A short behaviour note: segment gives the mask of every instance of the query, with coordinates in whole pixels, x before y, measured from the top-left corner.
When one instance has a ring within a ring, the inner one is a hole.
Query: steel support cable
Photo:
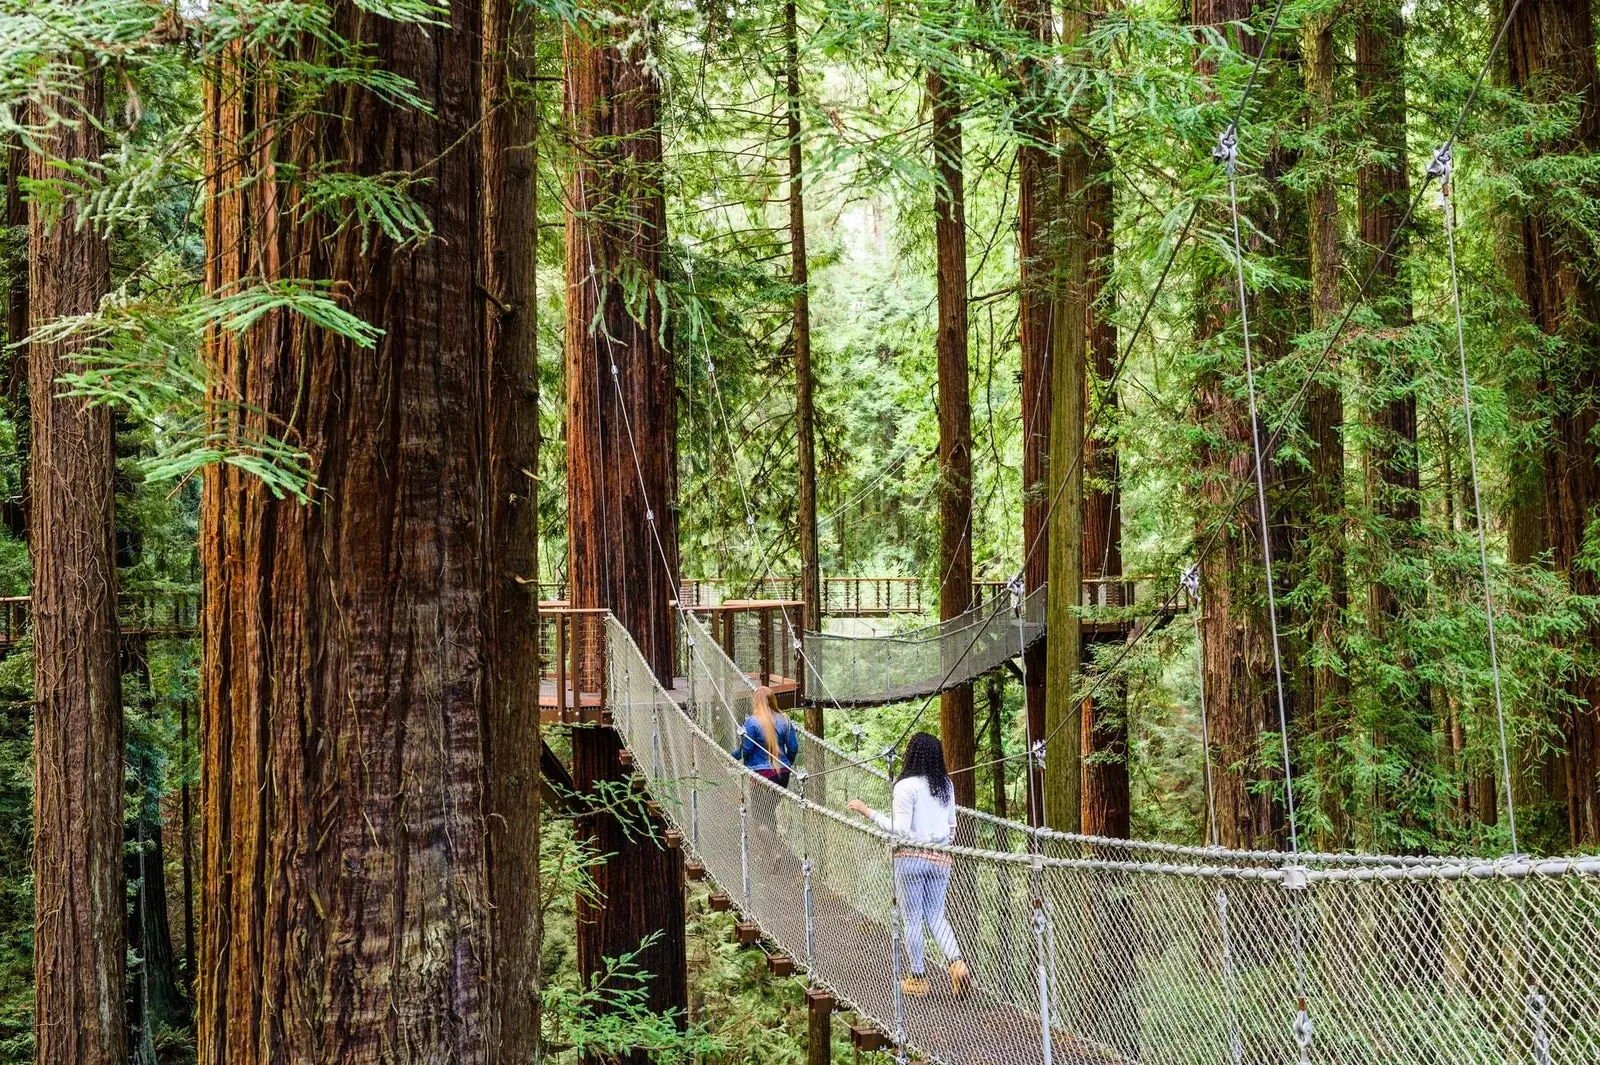
[[[1201,201],[1197,198],[1178,238],[1174,242],[1157,281],[1142,311],[1134,332],[1104,388],[1114,388],[1129,360],[1170,272],[1177,255],[1198,216]],[[1048,530],[1051,517],[1082,461],[1089,440],[1098,426],[1099,407],[1091,413],[1065,474],[1053,494],[1040,525],[1041,529]],[[1276,0],[1261,49],[1254,58],[1249,78],[1234,110],[1234,118],[1229,127],[1233,129],[1247,106],[1277,28],[1285,0]],[[931,702],[930,695],[900,735],[897,746],[917,727]],[[1017,572],[1017,579],[1021,578],[1039,547],[1047,538],[1041,535],[1028,550]],[[977,634],[940,683],[942,689],[961,662],[976,644]]]
[[[1235,265],[1252,442],[1254,477],[1264,568],[1264,578],[1285,779],[1286,809],[1290,835],[1291,852],[1298,854],[1298,827],[1294,797],[1292,761],[1290,752],[1280,644],[1276,616],[1273,563],[1270,540],[1270,525],[1264,482],[1264,455],[1261,444],[1248,308],[1248,295],[1238,213],[1236,182],[1237,148],[1237,129],[1231,124],[1221,136],[1215,156],[1224,166],[1227,173],[1233,250]]]
[[[1432,182],[1434,175],[1426,173],[1386,243],[1368,267],[1354,295],[1305,375],[1301,385],[1289,401],[1286,414],[1268,438],[1265,447],[1267,454],[1276,450],[1306,400],[1311,385],[1322,370],[1350,324],[1357,309],[1365,302],[1367,293],[1378,271],[1391,256]],[[1460,132],[1521,2],[1513,0],[1471,89],[1453,124],[1450,136],[1440,150],[1451,149]],[[1254,486],[1246,483],[1226,506],[1197,552],[1197,562],[1208,557],[1226,528],[1226,516],[1237,510]],[[1101,677],[1110,675],[1150,630],[1146,628],[1136,633]],[[1182,581],[1162,601],[1162,610],[1176,603]],[[1059,489],[1051,504],[1052,510],[1061,493]],[[1085,697],[1093,696],[1095,688],[1091,686]]]
[[[762,548],[757,532],[756,516],[749,496],[740,462],[740,451],[734,442],[729,419],[709,346],[709,337],[703,326],[700,331],[708,378],[712,387],[713,402],[720,413],[724,436],[730,455],[733,470],[745,511],[747,541],[752,552],[765,561],[761,580],[765,580],[772,575],[771,555]],[[804,670],[812,664],[805,652],[803,638],[793,635],[804,630],[803,622],[798,628],[789,613],[788,606],[781,608],[799,669]],[[820,670],[813,668],[809,671],[822,684],[826,696],[836,709],[849,716],[849,712],[843,704],[835,698]],[[692,267],[689,271],[691,288],[694,284]],[[816,604],[820,616],[822,604]]]
[[[1476,452],[1470,379],[1464,340],[1464,330],[1454,235],[1453,152],[1447,143],[1437,151],[1428,171],[1439,180],[1450,275],[1453,316],[1462,390],[1463,413],[1472,479],[1473,503],[1486,623],[1487,643],[1490,660],[1498,733],[1499,749],[1505,794],[1512,856],[1519,855],[1515,807],[1496,633],[1494,609],[1480,489],[1479,471]]]

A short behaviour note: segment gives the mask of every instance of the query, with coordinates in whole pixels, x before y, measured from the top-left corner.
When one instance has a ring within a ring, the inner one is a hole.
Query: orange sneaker
[[[964,998],[970,990],[972,981],[968,967],[963,960],[957,959],[949,964],[949,971],[953,994],[958,998]]]

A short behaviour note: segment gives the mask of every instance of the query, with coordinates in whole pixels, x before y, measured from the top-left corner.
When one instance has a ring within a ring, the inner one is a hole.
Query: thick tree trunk
[[[1089,159],[1091,182],[1085,191],[1086,253],[1085,325],[1090,366],[1085,378],[1085,410],[1097,410],[1096,432],[1084,440],[1083,578],[1102,583],[1106,607],[1128,607],[1119,579],[1123,576],[1120,473],[1116,444],[1118,398],[1113,381],[1118,357],[1117,330],[1111,317],[1107,287],[1114,264],[1114,230],[1115,208],[1109,168],[1097,153]],[[1107,683],[1101,680],[1098,695],[1085,694],[1082,701],[1082,831],[1088,834],[1126,839],[1131,833],[1131,807],[1128,759],[1128,726],[1121,682]],[[1085,668],[1092,666],[1085,651]]]
[[[123,733],[114,558],[114,462],[111,409],[66,394],[58,378],[74,370],[75,342],[32,343],[28,359],[31,412],[31,494],[32,620],[36,709],[34,735],[35,1061],[41,1065],[119,1065],[127,1060],[124,1000]],[[61,317],[95,311],[109,286],[108,247],[92,226],[79,228],[71,205],[51,224],[42,204],[33,203],[29,223],[29,329],[35,331]],[[69,118],[37,136],[29,176],[42,183],[59,176],[56,161],[99,160],[104,144],[96,122],[104,104],[101,74],[79,70],[59,95],[42,102],[42,110]]]
[[[1049,500],[1055,504],[1048,521],[1048,566],[1046,676],[1044,824],[1061,831],[1079,831],[1082,826],[1082,771],[1081,696],[1077,676],[1081,663],[1081,632],[1079,615],[1083,567],[1083,447],[1085,377],[1088,355],[1088,187],[1093,177],[1088,147],[1073,134],[1061,153],[1060,269],[1052,315]]]
[[[1410,199],[1404,85],[1405,25],[1398,2],[1371,0],[1360,11],[1356,37],[1358,93],[1368,108],[1369,131],[1388,157],[1358,170],[1358,234],[1369,263],[1394,241],[1389,255],[1377,262],[1369,292],[1385,323],[1400,330],[1411,325],[1411,299],[1398,271],[1409,243],[1399,227]],[[1378,402],[1369,415],[1368,491],[1376,521],[1368,611],[1371,630],[1378,639],[1400,638],[1394,629],[1404,613],[1416,606],[1417,592],[1406,586],[1407,558],[1417,552],[1423,534],[1417,440],[1416,371],[1404,357],[1403,342],[1388,356],[1362,368]],[[1374,730],[1374,745],[1407,764],[1400,785],[1379,795],[1378,805],[1386,810],[1406,809],[1410,827],[1422,828],[1414,813],[1428,800],[1420,791],[1435,755],[1431,695],[1425,686],[1408,684],[1383,692],[1380,703],[1387,708]]]
[[[804,626],[814,632],[822,627],[822,600],[817,518],[817,486],[810,314],[805,212],[802,177],[802,139],[798,24],[795,0],[786,0],[784,7],[785,33],[785,66],[791,283],[793,287],[792,330],[795,367],[798,525],[802,566],[801,598],[806,602]],[[824,726],[821,704],[808,705],[805,712],[807,729],[821,737]]]
[[[937,72],[928,72],[925,87],[932,106],[934,163],[939,182],[934,195],[937,272],[938,327],[936,341],[938,371],[941,547],[939,559],[941,620],[963,615],[972,605],[972,476],[968,350],[967,277],[960,101]],[[976,804],[976,782],[970,768],[975,761],[974,706],[972,684],[966,683],[941,693],[940,724],[946,762],[953,775],[957,803],[970,808]],[[945,671],[959,670],[966,647],[962,639],[945,648]]]
[[[670,684],[674,663],[671,603],[676,594],[674,362],[661,343],[662,308],[654,297],[666,235],[658,118],[659,88],[647,58],[648,43],[622,44],[634,32],[649,37],[635,9],[626,9],[618,21],[603,27],[568,26],[565,40],[566,122],[577,147],[577,165],[569,178],[566,230],[569,597],[575,607],[608,607],[628,630],[657,675]],[[652,975],[647,1004],[658,1011],[688,1006],[681,858],[647,838],[629,838],[615,818],[601,813],[583,823],[587,840],[610,859],[593,872],[604,906],[579,900],[578,961],[586,985],[605,969],[605,959],[636,951],[647,935],[660,934],[638,963]],[[610,728],[573,730],[573,778],[580,792],[623,777],[618,736]],[[630,284],[647,294],[630,308]]]
[[[208,343],[218,432],[284,435],[304,448],[316,482],[312,505],[275,498],[260,481],[227,465],[206,472],[201,551],[207,590],[202,626],[202,929],[197,1040],[201,1065],[328,1061],[473,1065],[493,1059],[495,998],[484,750],[498,655],[492,623],[494,560],[488,430],[490,416],[483,202],[500,192],[483,184],[482,41],[503,36],[492,10],[467,0],[450,6],[445,26],[401,25],[341,4],[332,29],[364,46],[375,64],[410,82],[429,110],[397,105],[358,88],[336,90],[315,113],[279,114],[273,80],[240,45],[222,57],[209,82],[208,289],[225,294],[251,279],[323,278],[351,312],[383,332],[369,347],[272,313],[240,335],[218,331]],[[332,218],[304,217],[295,175],[341,165],[360,175],[413,173],[429,178],[410,189],[434,230],[425,242],[401,247]]]
[[[1053,154],[1044,146],[1053,140],[1049,129],[1030,114],[1019,131],[1026,140],[1017,149],[1018,174],[1019,344],[1021,351],[1021,387],[1024,584],[1028,593],[1047,584],[1049,568],[1048,531],[1045,527],[1050,452],[1051,384],[1051,320],[1055,280],[1054,256],[1050,241],[1051,222],[1058,205],[1059,177]],[[1045,733],[1047,634],[1024,652],[1024,701],[1028,736],[1041,740]],[[1012,0],[1011,15],[1017,29],[1044,43],[1053,37],[1049,6],[1039,0]],[[1027,819],[1030,824],[1043,824],[1042,778],[1030,769],[1027,790]],[[1025,108],[1040,107],[1038,84],[1040,72],[1029,65],[1021,73]]]
[[[1307,439],[1311,446],[1309,500],[1311,597],[1308,617],[1311,652],[1310,719],[1318,734],[1318,774],[1321,781],[1322,812],[1329,827],[1324,836],[1325,849],[1339,849],[1348,838],[1348,821],[1342,805],[1344,794],[1341,752],[1349,726],[1349,684],[1341,666],[1347,654],[1342,636],[1349,604],[1345,564],[1343,402],[1338,383],[1320,379],[1310,387],[1307,397]],[[1311,324],[1315,330],[1330,330],[1339,318],[1341,257],[1338,197],[1332,167],[1324,167],[1308,191],[1307,214],[1311,285]],[[1330,10],[1313,17],[1302,27],[1305,83],[1309,99],[1308,122],[1314,135],[1328,136],[1318,130],[1333,121],[1335,56],[1333,14]]]
[[[1227,367],[1203,371],[1196,385],[1194,421],[1206,434],[1197,456],[1202,482],[1198,543],[1213,545],[1200,562],[1202,677],[1210,718],[1217,843],[1228,848],[1274,847],[1283,823],[1281,804],[1259,783],[1282,775],[1261,761],[1262,736],[1278,731],[1259,527],[1253,497],[1236,513],[1228,513],[1241,486],[1253,482],[1250,417],[1246,399],[1235,392],[1226,379],[1243,368],[1234,364],[1236,338],[1218,339],[1236,323],[1239,312],[1233,263],[1220,256],[1209,262],[1200,280],[1196,332],[1201,344],[1220,347],[1229,360]],[[1191,13],[1195,25],[1218,26],[1248,19],[1255,7],[1251,0],[1197,0]],[[1241,46],[1247,50],[1259,47],[1259,38],[1247,38]],[[1214,220],[1219,227],[1228,224],[1225,217]]]
[[[493,976],[500,1006],[489,1024],[492,1056],[503,1065],[527,1065],[539,1057],[542,921],[539,850],[541,733],[539,704],[538,525],[537,489],[539,412],[536,278],[538,234],[534,14],[512,0],[487,0],[495,8],[484,30],[484,180],[483,241],[487,253],[484,286],[493,299],[484,301],[488,367],[490,521],[495,570],[489,577],[494,664],[485,723],[490,891],[495,903],[491,921]]]
[[[124,878],[134,887],[125,922],[127,944],[139,953],[139,967],[129,975],[128,1014],[130,1048],[136,1056],[143,1047],[149,1060],[157,1031],[178,1029],[188,1024],[190,1011],[177,974],[166,891],[163,829],[156,789],[157,764],[148,750],[137,753],[133,795],[135,814],[125,827]]]
[[[1545,466],[1546,511],[1554,565],[1578,594],[1596,595],[1600,585],[1590,568],[1579,564],[1588,527],[1600,500],[1600,453],[1595,442],[1600,410],[1594,398],[1600,388],[1600,282],[1568,251],[1568,235],[1558,217],[1535,200],[1524,223],[1522,241],[1526,261],[1527,301],[1532,319],[1545,334],[1561,340],[1545,366],[1541,388],[1550,419]],[[1578,123],[1562,142],[1542,145],[1546,153],[1600,151],[1600,76],[1597,72],[1591,5],[1573,0],[1525,0],[1517,9],[1506,41],[1511,84],[1543,101],[1580,100]],[[1600,844],[1600,674],[1587,670],[1574,680],[1575,704],[1564,723],[1569,833],[1573,847]],[[1588,634],[1590,643],[1600,643],[1599,625]]]

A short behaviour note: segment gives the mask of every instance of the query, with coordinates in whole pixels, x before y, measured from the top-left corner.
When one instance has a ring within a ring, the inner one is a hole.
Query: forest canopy
[[[761,984],[627,785],[634,759],[611,729],[551,724],[549,698],[605,701],[583,611],[608,612],[668,690],[683,679],[689,599],[779,601],[793,631],[909,639],[1037,593],[1043,639],[923,698],[857,705],[805,687],[804,642],[793,647],[795,720],[860,757],[925,729],[941,737],[958,805],[1063,833],[1245,850],[1485,857],[1600,850],[1600,92],[1591,5],[1573,0],[1082,0],[678,0],[0,0],[1,285],[6,301],[0,425],[0,1060],[41,1062],[402,1060],[430,1061],[800,1061],[803,999]]]

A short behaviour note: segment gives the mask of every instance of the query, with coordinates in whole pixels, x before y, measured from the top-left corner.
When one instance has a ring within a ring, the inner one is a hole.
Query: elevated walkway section
[[[929,937],[931,995],[910,999],[899,990],[905,962],[894,855],[903,843],[841,809],[853,797],[883,809],[890,784],[881,772],[805,735],[794,784],[785,791],[746,771],[727,753],[751,702],[751,679],[699,621],[686,619],[686,677],[670,690],[655,678],[620,624],[605,619],[605,715],[622,736],[654,801],[691,853],[745,917],[807,970],[811,980],[878,1026],[906,1053],[946,1065],[1112,1062],[1160,1064],[1321,1062],[1357,1065],[1594,1065],[1600,1056],[1600,858],[1499,860],[1233,852],[1045,833],[964,810],[958,846],[932,847],[952,863],[947,910],[976,983],[970,995],[957,999],[942,979],[937,949]]]

